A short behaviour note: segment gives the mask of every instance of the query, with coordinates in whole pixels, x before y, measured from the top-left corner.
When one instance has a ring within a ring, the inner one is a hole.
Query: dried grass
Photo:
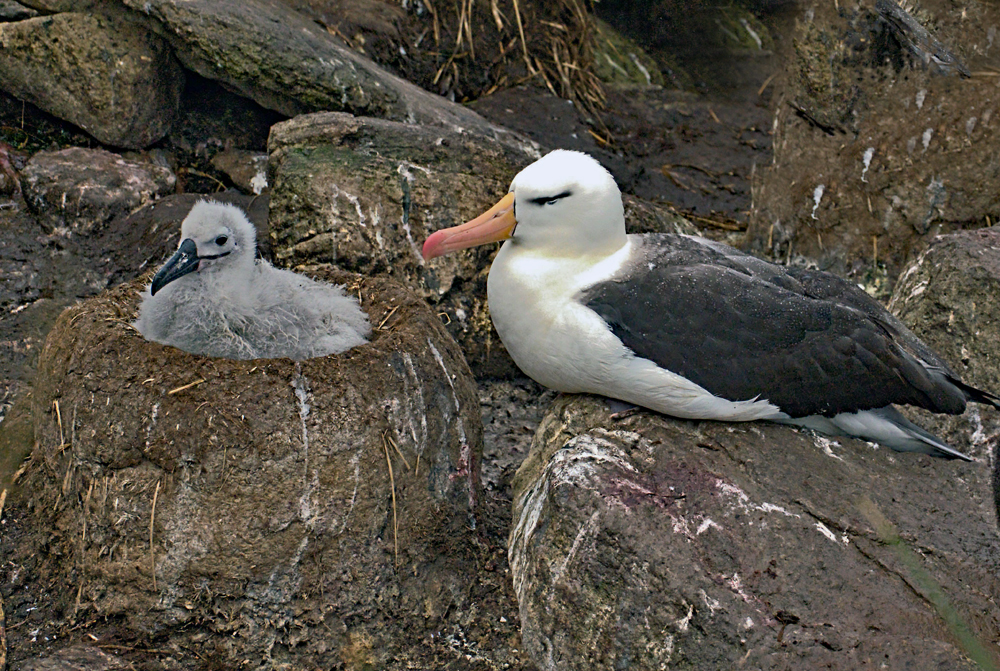
[[[601,127],[597,112],[605,106],[605,94],[602,84],[593,71],[596,26],[591,11],[592,0],[556,0],[549,2],[522,0],[490,0],[488,4],[471,0],[457,0],[451,8],[451,23],[446,23],[448,33],[454,35],[449,44],[442,44],[442,15],[431,3],[423,0],[433,23],[435,44],[443,61],[432,80],[443,89],[455,88],[463,70],[489,68],[494,79],[481,94],[532,80],[539,82],[555,95],[578,103],[594,117],[596,123]],[[477,24],[483,27],[479,32],[473,29]]]
[[[399,564],[398,555],[398,521],[397,512],[396,493],[394,473],[390,457],[386,431],[382,435],[383,447],[387,463],[390,480],[393,518],[394,562],[394,566],[398,568]]]
[[[2,597],[0,595],[0,671],[5,671],[7,664],[7,641],[5,616]]]
[[[156,592],[157,588],[155,568],[154,530],[155,513],[157,500],[161,482],[157,480],[152,502],[149,529],[150,556],[152,579],[153,591]]]

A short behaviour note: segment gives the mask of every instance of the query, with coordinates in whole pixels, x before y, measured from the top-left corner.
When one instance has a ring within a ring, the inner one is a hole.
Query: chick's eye
[[[225,245],[228,241],[228,237],[224,235],[220,235],[214,241],[216,245],[220,246],[220,247]]]

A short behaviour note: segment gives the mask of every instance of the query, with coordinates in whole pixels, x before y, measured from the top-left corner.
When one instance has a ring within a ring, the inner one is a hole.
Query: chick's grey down
[[[196,204],[182,223],[180,248],[160,269],[145,292],[135,327],[146,339],[202,355],[232,359],[287,358],[300,360],[341,352],[365,343],[371,327],[357,300],[339,287],[276,268],[256,256],[256,229],[238,207],[204,200]]]

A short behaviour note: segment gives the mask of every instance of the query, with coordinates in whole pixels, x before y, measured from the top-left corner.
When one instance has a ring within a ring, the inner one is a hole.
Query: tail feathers
[[[897,451],[913,451],[926,453],[938,457],[959,459],[972,462],[973,459],[949,446],[937,437],[904,417],[894,406],[888,406],[871,412],[885,419],[910,436],[916,445],[916,449],[908,450],[901,449]],[[898,449],[889,444],[894,449]]]
[[[973,461],[970,457],[954,449],[932,434],[907,419],[894,406],[887,406],[883,408],[851,413],[841,413],[832,417],[812,416],[778,421],[803,426],[824,433],[835,435],[847,435],[875,442],[900,452],[918,452],[941,458]]]
[[[1000,410],[1000,397],[991,393],[972,387],[958,380],[950,379],[951,383],[960,388],[967,395],[967,400],[978,403],[989,405]]]
[[[907,419],[893,405],[882,408],[854,413],[843,413],[832,418],[833,422],[852,435],[876,441],[896,451],[925,453],[935,457],[973,461],[970,457],[946,444],[939,438]]]

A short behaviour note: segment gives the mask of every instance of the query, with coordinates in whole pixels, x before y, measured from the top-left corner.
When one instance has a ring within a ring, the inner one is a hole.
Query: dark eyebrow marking
[[[543,205],[572,195],[572,192],[567,190],[557,195],[553,196],[545,196],[531,199],[528,201],[538,205]]]

